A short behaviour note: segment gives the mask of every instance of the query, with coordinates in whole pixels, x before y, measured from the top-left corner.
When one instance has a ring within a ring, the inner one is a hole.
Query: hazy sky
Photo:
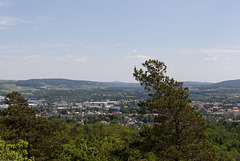
[[[106,81],[117,81],[134,82],[132,74],[134,66],[140,67],[141,63],[150,58],[157,59],[166,63],[169,75],[180,81],[194,81],[215,82],[240,78],[240,0],[234,0],[115,0],[0,0],[0,79],[60,78],[65,78],[79,80]]]

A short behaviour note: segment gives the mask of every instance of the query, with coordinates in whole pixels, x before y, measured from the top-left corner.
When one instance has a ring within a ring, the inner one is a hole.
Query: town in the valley
[[[152,125],[154,121],[154,117],[158,114],[146,114],[142,115],[137,112],[139,108],[138,103],[142,100],[138,99],[126,99],[111,101],[112,100],[98,101],[89,101],[74,103],[64,101],[54,102],[50,104],[45,101],[44,99],[40,100],[32,99],[28,99],[29,106],[36,110],[36,117],[46,117],[50,119],[59,119],[61,118],[66,120],[69,122],[76,122],[80,124],[94,123],[99,122],[106,124],[114,123],[122,126],[127,125],[132,125],[138,127],[145,123],[145,124]],[[193,101],[189,104],[203,115],[207,119],[214,119],[217,121],[221,119],[228,121],[236,122],[240,122],[240,103],[232,103],[214,102]],[[0,109],[3,110],[8,108],[8,104],[4,104],[5,97],[0,95]]]

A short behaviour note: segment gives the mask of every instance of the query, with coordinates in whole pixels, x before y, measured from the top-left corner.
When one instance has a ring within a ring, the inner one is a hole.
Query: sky
[[[121,0],[9,0],[0,0],[0,79],[7,80],[22,80],[40,78],[64,78],[76,80],[84,80],[109,82],[113,81],[134,82],[133,73],[134,67],[141,68],[141,63],[149,59],[157,59],[167,64],[167,75],[179,81],[219,82],[226,80],[240,79],[240,0],[234,0]]]

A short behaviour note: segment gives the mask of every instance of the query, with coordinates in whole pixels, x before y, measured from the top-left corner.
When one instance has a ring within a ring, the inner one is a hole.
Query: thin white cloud
[[[223,51],[229,51],[231,50],[214,50],[211,52],[204,53],[208,55],[209,56],[205,58],[206,61],[210,61],[223,60],[231,60],[231,56],[230,58],[229,55]],[[237,50],[235,50],[228,53],[228,54],[235,53],[237,53]]]
[[[19,60],[23,61],[27,63],[31,63],[39,61],[41,58],[41,56],[39,55],[28,55],[26,56],[0,56],[0,58],[8,60],[8,62],[11,61],[15,60]]]
[[[40,55],[31,55],[29,56],[25,56],[25,59],[28,61],[26,62],[33,63],[39,62],[37,61],[41,58]]]
[[[40,43],[38,44],[42,47],[51,48],[64,48],[69,46],[66,44],[61,44],[63,43],[57,44],[48,44],[44,43]]]
[[[240,50],[232,49],[202,49],[204,50],[200,50],[200,52],[210,54],[215,54],[220,53],[218,54],[223,53],[240,53]]]
[[[125,58],[130,59],[143,60],[151,59],[153,57],[149,56],[141,55],[136,55],[134,56],[128,56]]]
[[[4,30],[9,29],[9,27],[0,27],[0,30]]]
[[[4,58],[9,59],[19,58],[19,56],[0,56],[0,58]]]
[[[214,48],[210,49],[200,49],[194,50],[186,49],[182,50],[184,49],[179,49],[175,51],[172,52],[174,52],[182,54],[209,54],[216,55],[218,54],[220,56],[225,56],[227,54],[231,54],[238,53],[236,54],[240,53],[240,49],[235,49],[219,48]]]
[[[88,57],[75,57],[71,55],[65,55],[67,56],[62,56],[56,57],[50,61],[59,62],[88,62],[89,61]]]
[[[78,62],[88,62],[88,58],[86,57],[78,58],[80,57],[75,57],[71,55],[67,55],[66,58],[71,61]]]
[[[77,58],[79,59],[74,59],[74,61],[79,62],[88,62],[88,58]]]
[[[73,56],[72,55],[68,55],[65,57],[69,58],[73,58]]]
[[[28,21],[21,19],[13,17],[0,17],[0,24],[1,28],[3,25],[4,27],[7,26],[13,26],[17,24],[18,23],[24,23]]]
[[[139,51],[135,49],[131,51],[134,53],[137,53]]]
[[[120,47],[124,45],[123,43],[115,43],[114,46]]]
[[[219,57],[215,57],[217,56],[213,57],[208,57],[204,59],[207,61],[215,61],[219,59]]]
[[[36,59],[40,58],[40,55],[30,55],[32,56],[27,56],[24,58],[29,59]]]
[[[228,57],[226,57],[225,60],[232,60],[232,58]]]
[[[0,45],[0,49],[14,49],[18,47],[17,45]]]

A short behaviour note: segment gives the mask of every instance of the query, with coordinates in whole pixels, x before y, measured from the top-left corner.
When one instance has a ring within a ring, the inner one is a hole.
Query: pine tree
[[[48,121],[46,118],[38,118],[35,116],[36,112],[33,108],[29,107],[28,100],[23,97],[20,93],[16,92],[12,92],[7,94],[4,102],[10,106],[5,110],[0,111],[0,137],[8,143],[16,143],[20,140],[23,140],[29,142],[27,149],[28,154],[28,158],[34,157],[38,160],[46,160],[50,159],[56,154],[60,152],[62,139],[57,132],[58,125],[56,123]]]
[[[151,60],[151,59],[142,64],[144,69],[139,69],[134,68],[134,78],[148,91],[149,99],[139,103],[141,114],[156,114],[154,127],[145,126],[141,133],[142,139],[141,150],[145,152],[152,152],[161,159],[166,160],[214,160],[214,152],[213,148],[206,139],[205,132],[206,127],[205,122],[202,116],[192,108],[189,104],[191,101],[188,97],[188,88],[183,88],[183,83],[175,81],[174,79],[165,75],[167,67],[164,63],[157,60]]]

